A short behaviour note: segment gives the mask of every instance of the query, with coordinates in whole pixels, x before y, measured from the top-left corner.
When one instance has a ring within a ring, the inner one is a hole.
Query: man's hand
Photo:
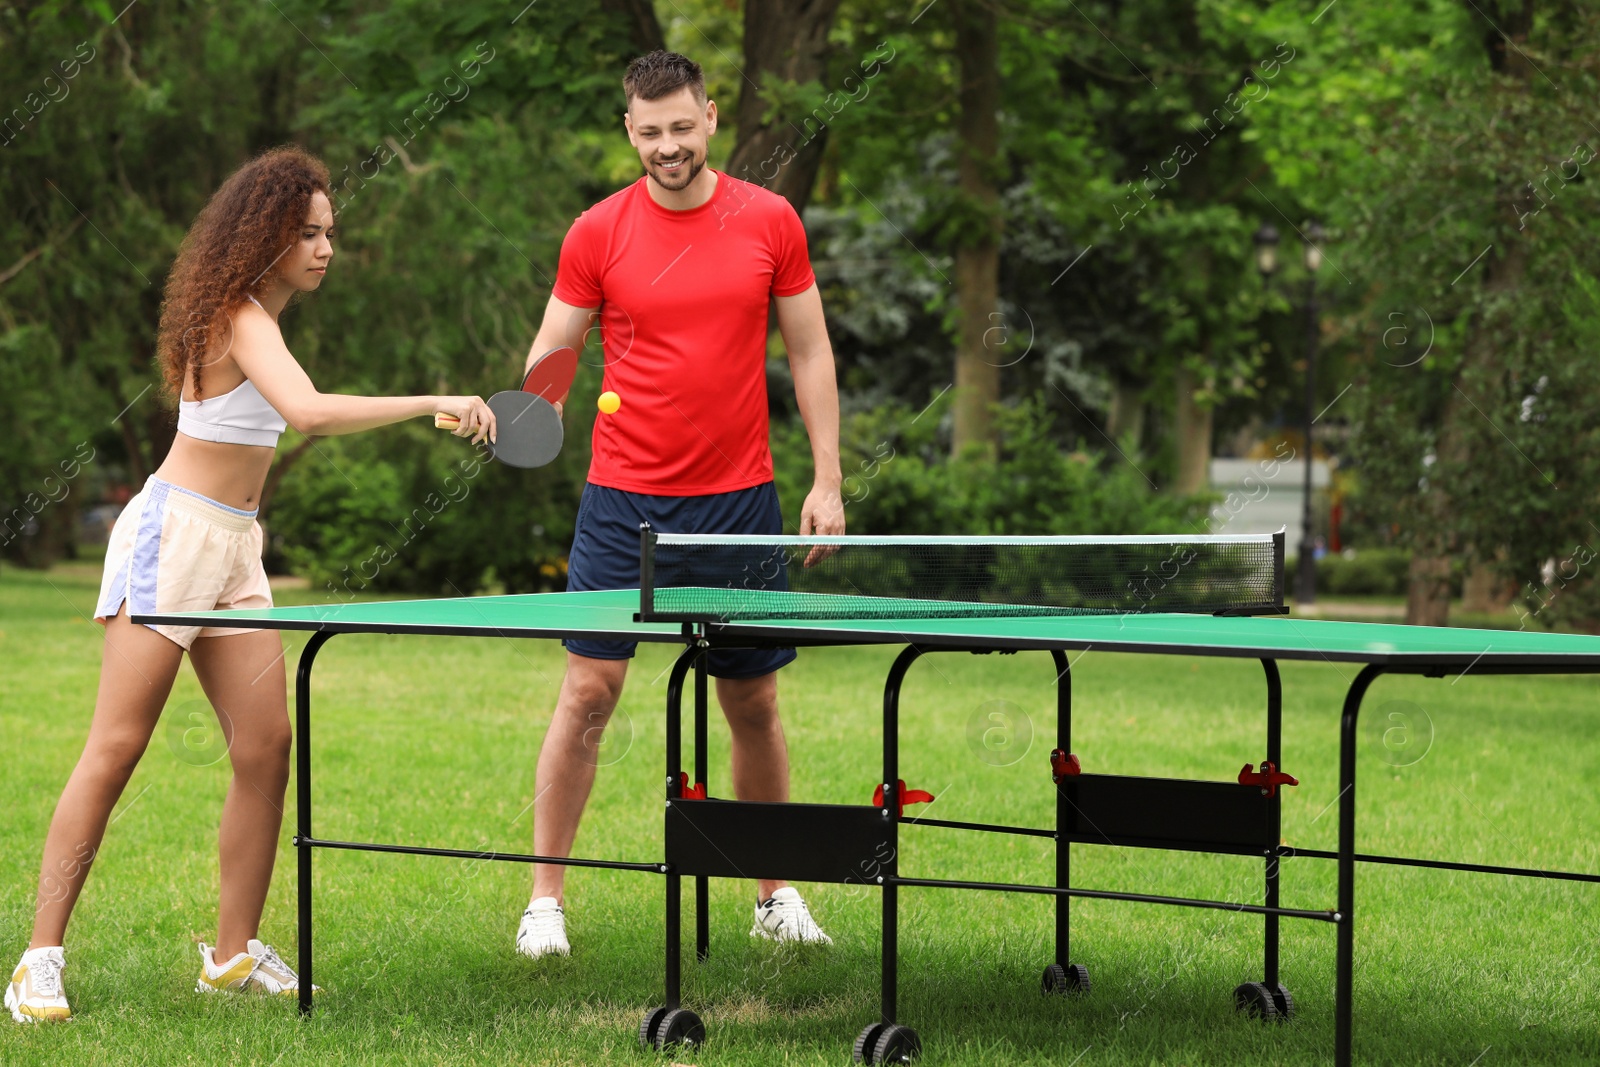
[[[843,535],[845,531],[845,520],[843,502],[839,483],[815,482],[802,507],[799,529],[800,536],[823,535],[830,536]],[[808,568],[838,551],[838,546],[814,546],[808,554],[802,565]]]

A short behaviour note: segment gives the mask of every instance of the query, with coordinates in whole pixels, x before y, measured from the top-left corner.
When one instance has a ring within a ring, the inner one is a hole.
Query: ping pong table
[[[1384,674],[1442,677],[1472,674],[1600,673],[1600,637],[1177,612],[1019,617],[943,609],[941,617],[919,617],[912,601],[891,618],[759,617],[727,621],[652,621],[648,589],[321,605],[136,617],[133,621],[191,625],[227,624],[312,632],[299,657],[295,686],[300,1008],[311,1011],[313,850],[327,848],[631,870],[665,877],[665,999],[643,1015],[639,1040],[649,1049],[704,1041],[704,1022],[680,1001],[682,878],[695,879],[697,956],[709,955],[707,879],[726,877],[860,883],[880,888],[882,901],[881,1011],[854,1040],[857,1063],[907,1062],[920,1051],[920,1035],[898,1020],[897,900],[900,888],[939,888],[1040,894],[1055,898],[1055,951],[1040,980],[1045,994],[1088,993],[1090,974],[1070,956],[1069,902],[1074,897],[1229,910],[1263,917],[1262,979],[1236,988],[1235,1005],[1267,1020],[1287,1018],[1297,1010],[1279,976],[1278,926],[1286,918],[1328,923],[1335,930],[1335,1063],[1351,1064],[1357,866],[1367,862],[1600,883],[1600,876],[1357,852],[1357,724],[1367,690]],[[347,634],[455,635],[477,637],[622,639],[683,645],[667,684],[664,849],[659,861],[633,862],[318,839],[312,821],[312,672],[318,653],[333,636]],[[901,684],[917,660],[934,654],[1048,652],[1057,673],[1057,735],[1047,772],[1055,795],[1055,826],[1043,828],[918,819],[915,826],[1028,835],[1055,840],[1055,879],[1049,886],[902,877],[897,862],[904,804],[917,800],[900,779],[898,736]],[[882,705],[883,778],[870,805],[746,803],[707,795],[707,652],[717,648],[842,646],[903,645],[886,679]],[[1070,651],[1225,657],[1257,660],[1264,671],[1265,743],[1259,768],[1247,763],[1237,782],[1193,781],[1088,773],[1073,753]],[[1283,760],[1281,660],[1359,664],[1340,717],[1338,848],[1325,851],[1286,847],[1279,836],[1282,789],[1296,785]],[[1264,861],[1260,904],[1076,887],[1069,880],[1072,844],[1096,844],[1252,856]],[[1330,859],[1337,863],[1337,899],[1326,910],[1290,909],[1279,905],[1279,865],[1288,856]],[[692,672],[695,762],[692,775],[682,768],[681,704]]]

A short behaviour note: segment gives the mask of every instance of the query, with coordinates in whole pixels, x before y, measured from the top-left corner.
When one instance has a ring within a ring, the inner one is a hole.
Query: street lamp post
[[[1306,287],[1307,337],[1304,437],[1306,450],[1305,463],[1302,535],[1299,552],[1296,592],[1297,605],[1309,605],[1315,602],[1315,554],[1313,532],[1313,428],[1315,419],[1316,377],[1316,360],[1319,342],[1317,290],[1316,283],[1322,260],[1321,243],[1324,238],[1323,227],[1313,219],[1305,231],[1306,244],[1304,252],[1307,275]]]
[[[1295,593],[1296,604],[1307,605],[1315,602],[1315,552],[1313,526],[1313,432],[1316,415],[1316,360],[1319,342],[1319,310],[1316,281],[1323,259],[1321,244],[1325,236],[1324,228],[1313,219],[1302,234],[1305,239],[1304,261],[1307,272],[1305,305],[1307,334],[1304,423],[1304,472],[1302,530],[1299,546]],[[1277,269],[1278,230],[1266,223],[1254,236],[1258,269],[1267,280]]]

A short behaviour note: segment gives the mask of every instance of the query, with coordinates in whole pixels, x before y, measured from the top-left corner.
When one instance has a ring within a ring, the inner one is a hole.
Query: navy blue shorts
[[[778,535],[784,532],[775,484],[769,482],[752,488],[717,494],[683,497],[646,495],[587,483],[582,494],[568,566],[568,591],[580,591],[637,588],[640,581],[640,523],[648,521],[657,533]],[[715,649],[708,654],[708,673],[714,677],[734,679],[756,678],[773,672],[797,658],[793,648],[771,649]],[[564,640],[563,645],[573,653],[594,659],[628,659],[634,655],[636,641]]]

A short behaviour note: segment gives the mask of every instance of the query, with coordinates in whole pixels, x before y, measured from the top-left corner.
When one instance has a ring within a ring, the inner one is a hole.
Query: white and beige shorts
[[[241,511],[160,479],[150,478],[119,516],[110,535],[95,620],[104,624],[126,603],[129,615],[272,607],[271,593],[262,560],[263,539],[254,511]],[[153,625],[149,627],[188,651],[195,639],[252,632],[260,627],[234,628]]]

